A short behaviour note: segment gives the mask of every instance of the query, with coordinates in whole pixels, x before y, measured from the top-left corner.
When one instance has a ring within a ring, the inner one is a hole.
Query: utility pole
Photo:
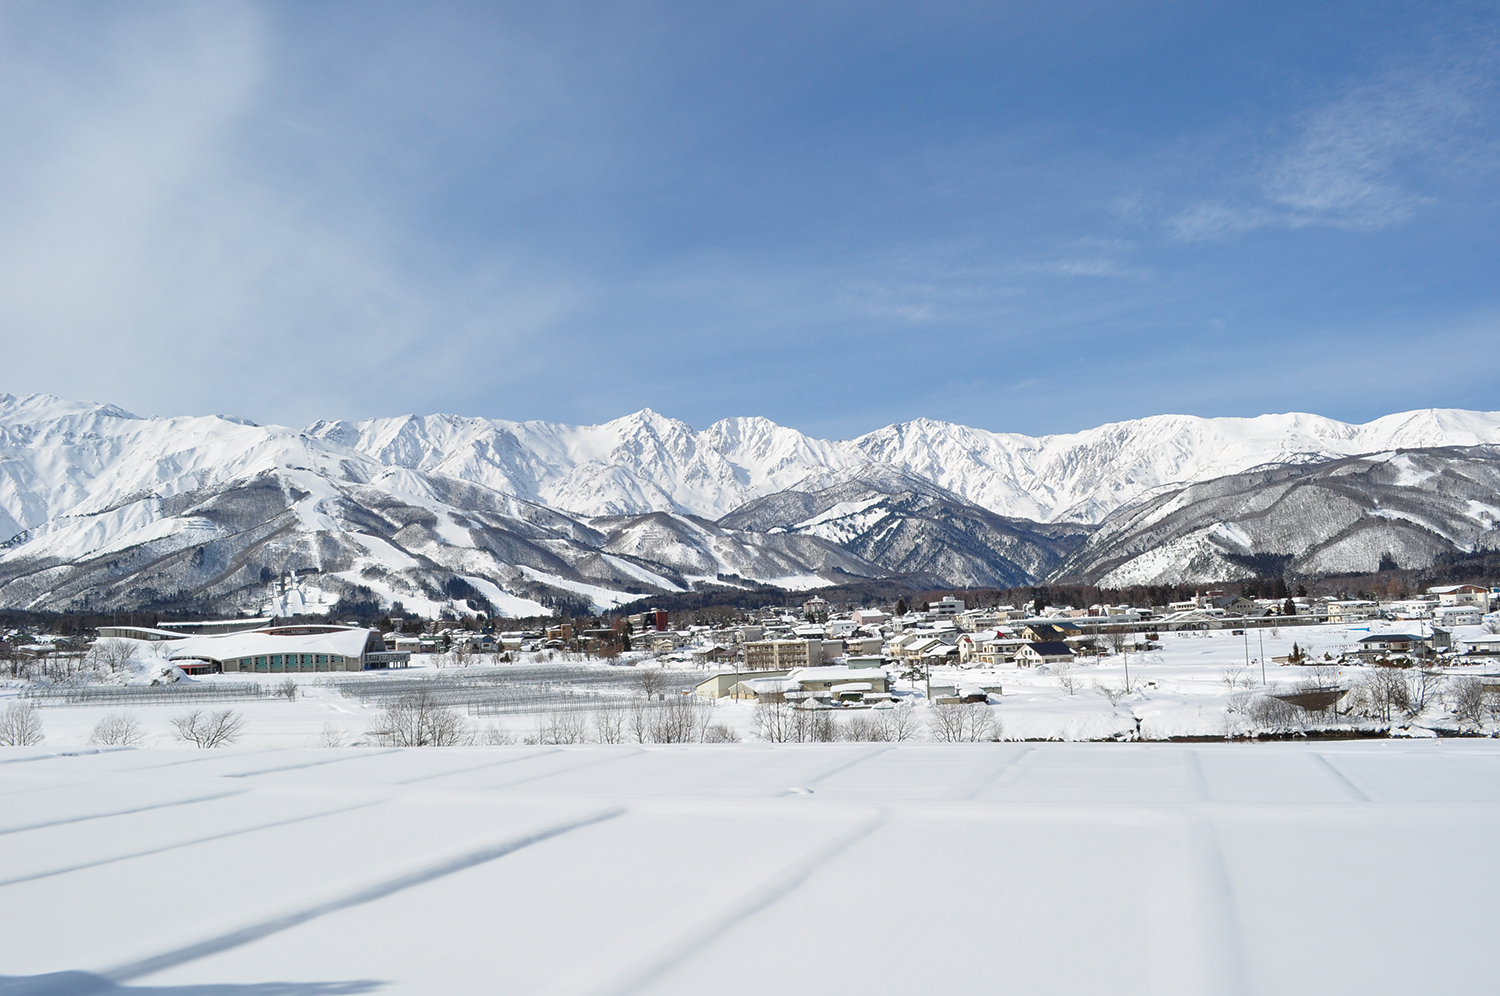
[[[1263,686],[1266,686],[1266,678],[1265,659],[1263,637],[1263,629],[1258,628],[1258,637],[1260,648],[1260,657],[1263,679]]]

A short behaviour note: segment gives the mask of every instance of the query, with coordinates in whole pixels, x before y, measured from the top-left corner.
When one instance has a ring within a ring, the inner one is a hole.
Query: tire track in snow
[[[957,801],[972,801],[983,791],[1005,781],[1008,776],[1016,778],[1023,769],[1022,762],[1034,753],[1035,747],[1030,744],[1018,750],[1000,764],[969,791],[954,797]]]
[[[240,789],[208,795],[138,806],[98,813],[93,813],[23,825],[0,828],[0,836],[32,830],[43,829],[97,819],[102,819],[160,809],[189,805],[226,798],[247,793],[249,789]]]
[[[546,772],[499,784],[482,786],[483,788],[494,789],[507,788],[542,779],[563,776],[595,766],[641,755],[646,752],[639,748],[634,748],[628,753],[621,753],[594,761],[574,765],[558,771]]]
[[[398,752],[397,747],[385,750],[373,751],[361,750],[353,754],[303,763],[284,765],[275,767],[223,774],[219,777],[234,778],[242,778],[288,771],[305,769],[357,759],[379,756]]]
[[[8,886],[83,870],[123,861],[160,854],[253,832],[285,826],[349,812],[379,804],[385,800],[374,800],[351,806],[304,815],[232,830],[149,849],[19,876],[0,881],[0,887]]]
[[[538,758],[561,752],[560,748],[553,747],[545,750],[535,751],[519,756],[451,770],[429,775],[424,775],[395,782],[394,784],[405,785],[472,772]]]
[[[131,747],[115,746],[79,749],[71,751],[49,752],[22,757],[0,759],[0,765],[24,763],[61,758],[68,758],[126,751],[136,749]]]
[[[1188,788],[1195,802],[1206,803],[1212,801],[1208,783],[1199,752],[1195,750],[1190,749],[1185,752],[1185,771]]]
[[[612,808],[583,818],[559,824],[441,861],[430,866],[297,910],[244,926],[226,933],[98,973],[114,983],[127,982],[242,946],[336,912],[366,904],[501,858],[525,848],[579,829],[617,818],[626,811],[622,808]]]
[[[718,912],[702,920],[655,953],[601,986],[585,988],[593,996],[630,996],[673,971],[684,959],[701,950],[706,943],[797,890],[818,868],[872,833],[885,822],[888,815],[882,810],[874,813],[755,886]]]
[[[1355,785],[1351,778],[1336,766],[1321,753],[1313,752],[1308,755],[1315,765],[1325,772],[1353,801],[1362,802],[1372,802],[1371,796]]]
[[[1204,988],[1198,991],[1205,996],[1209,993],[1222,993],[1228,996],[1242,996],[1249,992],[1241,928],[1235,902],[1233,886],[1217,830],[1212,821],[1204,816],[1188,819],[1187,828],[1192,865],[1197,873],[1194,878],[1200,890],[1204,947],[1201,954],[1205,969]]]
[[[863,750],[854,758],[834,766],[806,781],[806,785],[817,784],[834,775],[845,771],[894,749],[893,746],[886,745]]]

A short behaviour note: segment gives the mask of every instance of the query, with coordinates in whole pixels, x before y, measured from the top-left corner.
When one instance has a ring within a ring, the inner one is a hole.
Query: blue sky
[[[650,407],[701,427],[723,416],[758,414],[821,436],[847,436],[918,416],[1039,435],[1167,411],[1226,416],[1301,409],[1355,421],[1422,406],[1498,409],[1500,305],[1500,13],[1493,4],[1137,3],[946,4],[8,4],[0,10],[0,390],[108,400],[146,414],[225,412],[281,424],[431,411],[587,423]]]

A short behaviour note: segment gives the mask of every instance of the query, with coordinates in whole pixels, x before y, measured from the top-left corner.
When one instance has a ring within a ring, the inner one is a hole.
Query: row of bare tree
[[[233,710],[209,711],[198,709],[184,715],[169,719],[175,739],[202,748],[215,748],[231,745],[239,739],[244,727],[243,715]],[[13,702],[0,716],[0,746],[34,746],[46,740],[39,711],[29,702]],[[132,714],[126,713],[111,713],[102,718],[92,730],[89,743],[102,746],[137,746],[145,740],[145,730]]]
[[[934,740],[941,742],[975,742],[1001,739],[1001,725],[991,706],[981,702],[937,704],[926,710],[925,723],[919,720],[916,708],[904,702],[888,709],[840,713],[836,710],[798,708],[794,703],[783,701],[758,701],[755,710],[755,729],[760,739],[770,742],[901,742],[920,738],[924,730]]]

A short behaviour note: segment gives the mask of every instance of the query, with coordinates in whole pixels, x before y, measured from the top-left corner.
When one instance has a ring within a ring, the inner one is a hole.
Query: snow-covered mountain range
[[[1057,575],[1077,577],[1108,587],[1256,576],[1312,576],[1370,573],[1387,568],[1423,568],[1442,560],[1474,559],[1500,552],[1500,446],[1399,450],[1300,465],[1281,465],[1186,486],[1118,511],[1052,571]]]
[[[1360,426],[1307,414],[1266,415],[1248,419],[1165,415],[1105,425],[1078,433],[1038,437],[988,431],[925,419],[890,426],[852,440],[822,441],[758,417],[724,419],[701,431],[647,409],[602,425],[584,427],[436,415],[314,424],[305,435],[361,454],[385,467],[433,471],[586,516],[668,511],[717,519],[755,498],[789,489],[821,489],[839,473],[870,464],[887,465],[937,485],[970,503],[1004,516],[1047,522],[1061,520],[1097,523],[1115,509],[1161,487],[1211,479],[1265,464],[1315,460],[1401,448],[1500,443],[1500,414],[1435,409],[1388,416]]]
[[[67,608],[200,602],[253,609],[294,570],[310,597],[404,599],[410,607],[481,595],[499,610],[524,613],[566,596],[600,605],[713,580],[805,587],[844,579],[902,574],[946,584],[1024,583],[1050,575],[1099,522],[1169,491],[1266,466],[1312,464],[1377,451],[1500,443],[1500,414],[1436,409],[1395,415],[1357,426],[1303,413],[1218,420],[1168,414],[1047,438],[997,433],[923,419],[891,426],[852,440],[819,440],[761,418],[729,418],[700,431],[647,410],[601,425],[583,427],[438,415],[313,424],[302,431],[221,417],[140,418],[108,404],[0,395],[0,605]]]

